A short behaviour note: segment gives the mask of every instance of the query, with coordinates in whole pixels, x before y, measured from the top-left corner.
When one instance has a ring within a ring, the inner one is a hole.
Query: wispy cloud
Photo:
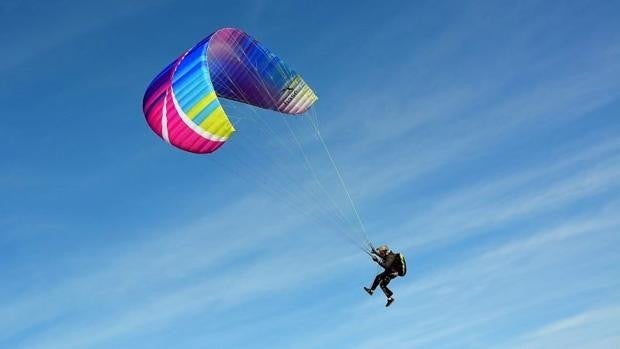
[[[587,310],[575,315],[570,316],[554,321],[523,335],[507,347],[512,348],[520,348],[524,347],[533,348],[546,348],[552,345],[561,345],[567,348],[576,348],[597,349],[614,348],[620,345],[620,339],[615,325],[620,317],[620,307],[616,306],[606,307]]]
[[[566,124],[610,103],[617,99],[620,71],[617,44],[594,40],[588,50],[575,52],[573,46],[561,48],[551,54],[541,55],[545,48],[531,49],[531,39],[549,30],[539,22],[525,20],[534,6],[530,3],[508,19],[520,23],[521,29],[512,43],[491,41],[498,45],[488,48],[489,57],[476,64],[468,65],[469,70],[464,71],[462,66],[439,66],[427,58],[446,51],[466,55],[462,37],[480,35],[480,26],[490,26],[497,23],[490,19],[481,23],[459,22],[447,26],[441,40],[428,41],[440,46],[428,50],[420,49],[420,54],[410,59],[399,59],[388,68],[392,82],[383,78],[368,100],[360,97],[365,95],[364,91],[352,91],[345,101],[351,100],[357,103],[344,103],[341,109],[330,108],[327,112],[319,105],[325,137],[329,143],[337,145],[336,158],[341,159],[355,159],[344,164],[348,176],[354,183],[358,197],[373,199],[423,176],[448,170],[451,163],[468,161],[502,148],[503,142],[548,126]],[[332,113],[348,115],[348,118],[333,118]],[[426,72],[423,79],[416,79],[419,70]],[[569,54],[574,59],[569,63],[565,60]],[[439,76],[429,76],[429,71],[436,72]],[[355,130],[356,138],[347,137]],[[390,36],[388,30],[382,35]]]
[[[616,241],[620,222],[611,209],[600,215],[576,218],[553,227],[545,228],[531,234],[529,239],[505,242],[488,247],[488,252],[435,269],[431,275],[420,275],[414,259],[407,279],[396,279],[393,287],[396,291],[397,306],[383,313],[378,299],[361,300],[354,309],[337,310],[353,321],[342,324],[329,324],[333,330],[326,334],[312,333],[308,335],[308,348],[331,343],[338,338],[349,338],[348,345],[370,349],[379,343],[406,346],[431,346],[440,348],[461,347],[477,347],[499,333],[515,331],[547,318],[553,319],[550,323],[532,331],[515,347],[542,342],[542,337],[554,334],[574,339],[587,332],[593,323],[602,324],[608,333],[620,316],[615,306],[613,311],[601,311],[599,302],[589,303],[585,294],[609,294],[618,286],[618,282],[607,278],[606,268],[613,268],[619,257],[611,255],[600,255],[597,261],[583,261],[578,268],[564,264],[568,261],[583,258],[602,249],[612,241]],[[583,309],[583,315],[564,319],[555,314],[564,312],[562,303],[579,295],[585,298],[569,306]],[[545,308],[545,316],[540,310],[540,319],[532,318],[531,310]],[[383,333],[375,339],[370,339],[363,335],[367,331]],[[579,276],[590,271],[588,283],[580,282]],[[596,336],[590,336],[590,340],[593,344]]]
[[[318,108],[323,134],[374,238],[384,240],[409,258],[409,276],[393,281],[397,302],[385,310],[381,293],[369,298],[360,287],[371,281],[375,271],[366,256],[343,244],[331,244],[354,223],[346,197],[312,132],[299,131],[300,150],[288,131],[274,134],[267,129],[251,143],[252,134],[244,129],[219,154],[248,154],[237,161],[214,156],[208,166],[183,156],[153,155],[118,134],[115,141],[131,143],[132,155],[118,154],[114,145],[88,166],[60,162],[58,167],[44,167],[47,177],[38,177],[28,161],[7,162],[11,169],[0,176],[0,190],[37,192],[37,188],[71,184],[72,188],[57,193],[78,196],[90,204],[90,195],[115,190],[124,197],[105,204],[136,210],[133,220],[143,220],[108,239],[79,236],[80,242],[48,255],[49,269],[60,269],[71,258],[69,270],[31,282],[29,275],[11,283],[0,299],[0,346],[15,348],[94,348],[144,346],[149,339],[171,341],[154,347],[232,347],[309,348],[326,347],[374,348],[381,346],[451,348],[534,347],[616,348],[620,340],[614,327],[620,318],[617,290],[620,259],[615,249],[619,236],[620,144],[613,112],[598,113],[618,101],[620,64],[617,36],[590,12],[592,7],[572,3],[547,13],[544,2],[531,1],[506,11],[505,4],[410,5],[382,11],[400,13],[362,33],[370,45],[344,45],[359,34],[378,13],[362,13],[359,22],[342,25],[347,16],[331,12],[317,34],[309,31],[302,50],[297,39],[289,49],[299,55],[317,55],[304,64],[326,75]],[[63,47],[135,14],[136,21],[152,3],[97,5],[100,17],[83,17],[83,6],[55,17],[24,29],[21,21],[9,24],[7,51],[18,53],[3,58],[4,70],[23,66],[42,53]],[[246,26],[268,21],[271,29],[297,38],[298,18],[271,17],[273,3],[248,6]],[[54,223],[30,214],[30,202],[0,220],[24,246],[34,240],[19,233]],[[156,193],[169,185],[170,178],[177,179],[176,189],[138,199],[146,191],[131,191],[133,184],[144,180]],[[327,177],[325,185],[345,213],[340,218],[311,174]],[[254,144],[266,140],[291,146],[280,153],[259,154]],[[564,33],[566,19],[589,19],[581,32]],[[113,78],[104,68],[88,78],[131,81],[120,68]],[[124,217],[96,215],[102,227],[124,226]],[[92,113],[97,122],[115,111],[128,112],[123,103]],[[64,86],[66,96],[80,95],[76,77]],[[204,25],[205,15],[186,10],[188,20]],[[172,25],[163,29],[171,37],[179,34]],[[125,99],[136,112],[140,111],[133,97]],[[146,28],[166,16],[142,22]],[[303,155],[320,164],[307,167]],[[36,244],[56,243],[53,236]],[[3,8],[18,12],[19,3]],[[246,119],[238,119],[240,125],[254,126]],[[142,92],[142,81],[130,87]],[[231,165],[225,176],[219,165]],[[47,36],[33,35],[51,27]],[[519,147],[521,159],[511,158]]]
[[[563,150],[553,158],[557,160],[523,169],[517,173],[485,178],[458,189],[434,198],[430,204],[414,208],[409,218],[402,220],[402,224],[396,227],[392,226],[384,233],[397,232],[393,234],[401,237],[400,245],[418,248],[427,245],[451,243],[487,232],[491,229],[509,224],[522,223],[534,223],[545,217],[553,217],[554,213],[577,207],[584,200],[602,196],[604,198],[618,190],[617,180],[620,169],[618,165],[618,142],[612,140],[592,148],[576,152],[570,148]]]
[[[237,263],[229,268],[225,268],[226,272],[213,272],[206,274],[204,281],[194,281],[187,286],[177,287],[150,295],[141,300],[132,301],[125,306],[103,312],[84,323],[80,321],[65,321],[34,337],[17,347],[30,348],[87,348],[126,336],[152,332],[174,320],[198,314],[209,316],[222,316],[228,309],[241,306],[266,295],[283,294],[291,289],[298,289],[307,285],[306,280],[315,279],[314,283],[322,281],[321,275],[333,278],[339,274],[324,274],[324,270],[338,264],[342,265],[341,260],[332,260],[328,264],[319,263],[307,264],[300,260],[300,250],[294,253],[282,254],[274,258],[262,258],[249,264]],[[97,300],[90,298],[89,303]]]
[[[231,307],[235,307],[267,294],[281,294],[290,288],[299,289],[338,275],[345,271],[327,274],[323,271],[336,265],[345,266],[352,262],[348,255],[340,259],[326,258],[336,252],[332,249],[318,249],[313,244],[303,249],[293,249],[289,252],[278,252],[278,238],[291,233],[305,217],[293,215],[286,219],[257,225],[256,221],[263,213],[256,209],[262,198],[247,197],[203,219],[167,232],[151,232],[157,239],[125,246],[122,253],[107,251],[91,257],[98,261],[99,267],[80,270],[42,289],[5,299],[0,312],[0,342],[14,343],[13,347],[44,348],[85,348],[122,336],[152,330],[175,319],[197,313],[221,312]],[[32,335],[24,343],[16,338],[33,328],[44,328],[36,335]],[[95,315],[84,313],[95,305],[103,310]],[[310,256],[325,263],[305,263]],[[241,212],[245,212],[243,221],[235,219]],[[246,232],[237,239],[231,237],[240,232]],[[77,320],[85,315],[89,321]],[[58,318],[65,319],[56,324]]]

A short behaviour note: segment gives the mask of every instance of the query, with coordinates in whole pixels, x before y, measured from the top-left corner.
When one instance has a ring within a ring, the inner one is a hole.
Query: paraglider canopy
[[[185,52],[171,63],[152,81],[144,95],[143,110],[148,123],[152,130],[167,142],[181,149],[196,153],[209,153],[218,149],[232,134],[235,130],[218,98],[225,98],[258,107],[293,115],[302,114],[318,99],[314,92],[296,72],[289,68],[285,62],[243,31],[232,28],[224,28],[213,33]]]

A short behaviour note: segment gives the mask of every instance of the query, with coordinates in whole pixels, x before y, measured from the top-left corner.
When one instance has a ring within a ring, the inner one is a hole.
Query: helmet
[[[389,247],[386,245],[383,245],[379,246],[376,250],[378,251],[376,252],[383,253],[387,253],[389,251]]]

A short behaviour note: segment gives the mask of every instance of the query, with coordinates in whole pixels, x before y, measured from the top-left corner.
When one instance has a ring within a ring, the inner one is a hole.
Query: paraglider
[[[202,154],[215,152],[229,139],[236,130],[231,120],[241,120],[236,109],[240,104],[251,110],[250,119],[260,121],[251,126],[264,125],[266,132],[259,136],[247,137],[250,151],[242,153],[250,155],[257,149],[265,149],[271,138],[277,139],[291,153],[297,147],[305,168],[302,172],[311,176],[310,180],[316,183],[323,196],[307,189],[305,183],[282,166],[275,166],[275,172],[263,174],[253,164],[262,165],[263,161],[247,162],[240,159],[245,171],[237,171],[233,166],[233,172],[246,176],[269,191],[275,192],[278,200],[291,201],[290,207],[308,215],[318,212],[329,213],[326,220],[338,225],[338,231],[364,252],[372,255],[373,259],[385,268],[385,272],[378,275],[372,287],[366,289],[371,295],[379,284],[388,298],[388,307],[393,301],[392,292],[386,287],[392,278],[404,275],[404,258],[394,254],[385,246],[368,253],[365,246],[369,241],[359,213],[331,154],[320,132],[317,115],[302,118],[307,120],[322,149],[354,217],[349,217],[341,210],[310,161],[309,154],[303,149],[303,145],[284,118],[289,137],[285,137],[272,126],[270,120],[262,120],[254,110],[258,108],[276,112],[282,115],[297,116],[317,113],[312,107],[318,98],[315,93],[298,73],[291,69],[283,60],[245,32],[234,28],[223,28],[214,32],[176,58],[155,77],[146,90],[143,100],[143,111],[147,122],[152,131],[169,144],[188,152]],[[300,209],[299,201],[308,204],[307,198],[316,200],[316,205],[309,210]],[[273,153],[277,161],[278,151],[265,151],[266,159]],[[357,229],[350,229],[351,222],[359,224]],[[293,199],[287,198],[286,193],[296,193]],[[298,190],[292,190],[287,185],[297,185]],[[301,196],[304,192],[311,194],[305,197]]]
[[[387,245],[383,245],[375,249],[371,249],[371,253],[372,259],[384,269],[384,271],[376,276],[370,288],[364,287],[364,290],[370,295],[372,296],[377,286],[379,286],[387,298],[386,307],[390,306],[394,301],[393,292],[387,287],[391,280],[397,277],[402,277],[406,275],[406,264],[404,256],[402,253],[395,253],[391,251]]]
[[[223,145],[231,136],[235,130],[220,102],[219,98],[224,98],[261,108],[273,110],[284,114],[299,115],[309,109],[318,98],[313,91],[297,73],[288,67],[285,62],[243,31],[232,28],[225,28],[216,31],[185,52],[166,67],[151,83],[145,93],[143,101],[143,111],[150,128],[165,141],[181,149],[195,153],[211,153]]]

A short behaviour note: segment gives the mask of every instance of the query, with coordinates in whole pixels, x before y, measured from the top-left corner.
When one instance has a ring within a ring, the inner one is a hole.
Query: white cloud
[[[620,338],[617,334],[617,324],[620,319],[620,307],[616,306],[598,308],[590,309],[575,315],[556,320],[521,336],[509,347],[520,348],[547,348],[550,346],[561,346],[564,348],[580,348],[593,349],[616,348],[620,343]]]

